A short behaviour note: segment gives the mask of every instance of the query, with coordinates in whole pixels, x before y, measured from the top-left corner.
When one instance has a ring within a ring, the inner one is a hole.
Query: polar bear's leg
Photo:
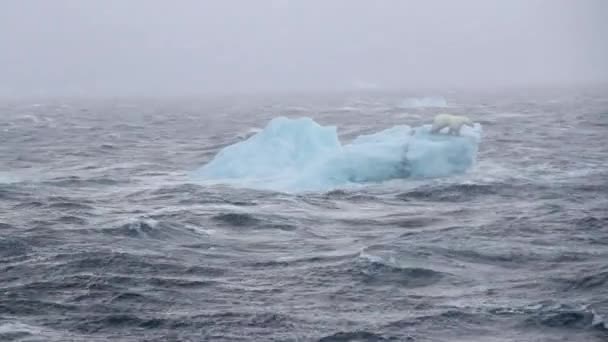
[[[445,126],[440,124],[434,123],[433,124],[431,128],[430,133],[435,134],[440,132]]]
[[[449,130],[449,134],[452,135],[458,136],[460,135],[460,131],[462,124],[451,124]]]
[[[440,132],[446,125],[445,120],[445,115],[440,114],[435,116],[430,131],[431,134],[435,134]]]

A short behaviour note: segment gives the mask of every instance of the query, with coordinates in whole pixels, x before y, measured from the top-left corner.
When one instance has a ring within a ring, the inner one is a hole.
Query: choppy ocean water
[[[608,97],[604,88],[560,91],[469,94],[445,94],[445,102],[432,109],[430,102],[409,100],[405,94],[361,94],[252,98],[200,99],[139,99],[7,101],[0,102],[0,341],[581,341],[605,341],[608,337]],[[276,116],[308,116],[323,124],[336,125],[342,141],[399,124],[427,124],[438,111],[467,115],[485,127],[475,167],[463,175],[433,179],[397,180],[323,192],[288,193],[196,184],[188,174],[211,160],[224,147],[242,140]]]

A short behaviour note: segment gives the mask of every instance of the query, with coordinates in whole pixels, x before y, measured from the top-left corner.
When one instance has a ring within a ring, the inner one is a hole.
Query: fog
[[[608,1],[600,0],[460,0],[391,1],[387,0],[180,0],[176,1],[158,0],[3,0],[0,4],[0,96],[129,95],[187,95],[191,94],[290,91],[328,91],[367,88],[375,89],[484,87],[602,83],[608,80]]]

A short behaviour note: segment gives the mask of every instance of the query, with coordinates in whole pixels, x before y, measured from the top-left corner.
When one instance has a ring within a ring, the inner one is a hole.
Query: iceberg
[[[292,119],[285,117],[278,117],[271,120],[265,128],[247,139],[226,147],[220,151],[210,162],[192,173],[193,180],[203,184],[223,184],[231,186],[288,192],[323,191],[360,184],[376,183],[396,179],[441,177],[464,173],[474,165],[482,131],[481,124],[475,123],[473,127],[463,126],[460,137],[429,133],[431,124],[413,128],[402,124],[371,134],[358,136],[348,144],[341,144],[335,126],[323,126],[306,117]]]

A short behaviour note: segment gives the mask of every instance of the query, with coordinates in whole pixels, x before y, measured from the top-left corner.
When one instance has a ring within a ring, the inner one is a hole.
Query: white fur
[[[448,114],[440,114],[435,117],[430,133],[439,133],[444,127],[449,127],[448,134],[460,135],[460,130],[462,125],[466,124],[472,126],[472,121],[467,117]]]

